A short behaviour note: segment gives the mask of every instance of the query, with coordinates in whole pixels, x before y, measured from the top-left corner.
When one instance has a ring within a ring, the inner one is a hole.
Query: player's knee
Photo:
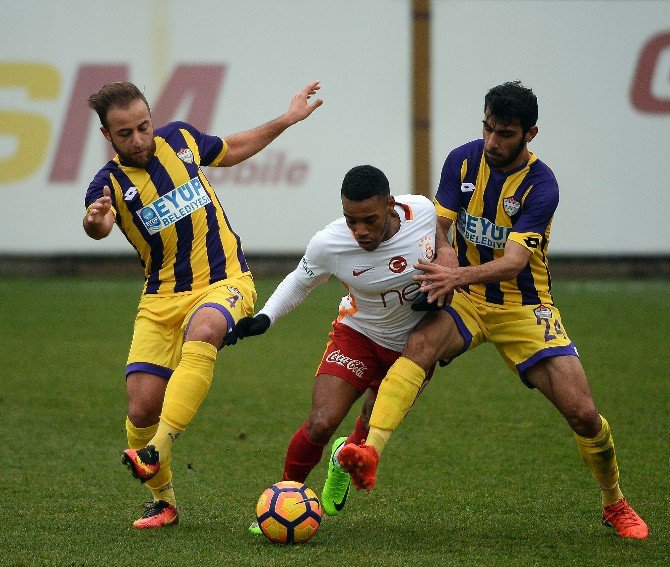
[[[187,337],[187,341],[196,341],[208,343],[218,348],[220,347],[223,341],[223,333],[218,329],[213,326],[206,324],[201,324],[195,329],[189,330]]]
[[[573,408],[566,416],[566,418],[571,428],[580,436],[590,438],[597,436],[601,428],[601,422],[599,414],[593,403],[589,404],[582,404]]]
[[[403,356],[411,360],[420,366],[425,369],[429,368],[440,356],[440,351],[442,346],[431,334],[422,329],[417,329],[411,335],[403,351]]]
[[[328,416],[322,415],[312,415],[307,421],[305,427],[309,437],[314,443],[324,444],[328,442],[336,430],[339,424],[334,422]]]
[[[149,427],[156,424],[159,420],[160,416],[160,407],[156,408],[153,404],[129,403],[128,406],[128,418],[133,426],[139,428]]]

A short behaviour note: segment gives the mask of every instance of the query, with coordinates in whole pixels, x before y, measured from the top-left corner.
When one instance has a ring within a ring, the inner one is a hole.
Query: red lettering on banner
[[[103,84],[118,81],[126,81],[128,76],[128,65],[80,65],[68,108],[62,127],[49,177],[49,182],[66,182],[75,181],[78,175],[90,126],[91,120],[98,120],[96,114],[86,105],[86,101],[90,95],[100,89]]]
[[[152,107],[152,116],[155,127],[160,127],[175,119],[176,113],[183,100],[189,100],[190,104],[189,109],[184,120],[204,132],[208,132],[211,125],[217,101],[218,102],[226,65],[180,65],[173,72],[156,104],[149,102]]]
[[[265,151],[233,167],[226,167],[210,168],[207,173],[207,177],[213,185],[225,184],[242,186],[255,185],[273,185],[286,184],[292,186],[304,185],[309,173],[309,164],[301,160],[290,161],[285,151],[274,151],[267,148]]]
[[[633,106],[641,112],[650,113],[666,114],[670,113],[670,97],[660,98],[655,95],[652,88],[654,75],[658,70],[659,60],[664,51],[670,50],[670,32],[663,32],[651,38],[644,47],[639,57],[631,89],[631,101]]]
[[[107,83],[128,80],[129,71],[127,65],[80,65],[65,119],[62,127],[48,181],[55,183],[76,181],[79,175],[86,142],[90,132],[91,120],[98,121],[97,115],[86,106],[87,97]],[[226,65],[180,65],[174,71],[164,87],[161,95],[155,105],[150,101],[154,126],[159,127],[177,118],[175,115],[184,101],[188,101],[189,106],[184,119],[204,132],[209,130],[219,96]],[[110,160],[115,154],[110,144],[108,154]]]

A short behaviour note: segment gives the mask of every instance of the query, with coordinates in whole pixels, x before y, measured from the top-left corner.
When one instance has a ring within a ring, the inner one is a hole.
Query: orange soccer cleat
[[[648,528],[646,524],[627,502],[623,498],[613,504],[607,506],[603,508],[603,515],[602,524],[607,526],[614,527],[618,535],[625,538],[644,539],[648,537]]]
[[[164,500],[159,500],[145,504],[147,508],[143,516],[133,523],[133,527],[140,529],[166,527],[178,524],[178,512],[175,506]]]
[[[159,455],[154,446],[150,445],[141,449],[128,449],[122,452],[122,462],[140,482],[144,483],[154,477],[158,472],[160,468]]]
[[[376,480],[376,471],[379,459],[376,449],[372,446],[366,445],[363,440],[359,446],[351,443],[346,443],[339,452],[338,459],[341,467],[349,473],[356,489],[359,490],[363,488],[368,491],[372,489]]]

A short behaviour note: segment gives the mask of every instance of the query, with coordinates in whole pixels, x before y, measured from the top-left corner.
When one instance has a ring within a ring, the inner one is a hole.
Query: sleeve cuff
[[[436,209],[436,213],[438,217],[443,217],[455,221],[457,220],[458,214],[456,211],[453,211],[444,207],[437,202],[437,200],[434,200],[434,204]]]
[[[223,145],[222,150],[210,164],[211,167],[218,167],[225,156],[228,150],[228,145],[225,139],[222,139]]]

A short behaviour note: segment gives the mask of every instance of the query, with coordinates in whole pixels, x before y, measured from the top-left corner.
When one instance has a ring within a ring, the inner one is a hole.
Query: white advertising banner
[[[131,250],[118,229],[100,243],[87,238],[81,227],[85,189],[110,155],[96,116],[84,100],[106,82],[131,79],[147,94],[156,126],[175,119],[187,120],[203,131],[224,136],[260,125],[285,111],[292,95],[312,80],[321,80],[324,105],[307,120],[291,128],[259,155],[233,168],[205,168],[247,253],[302,253],[311,235],[341,213],[339,189],[344,173],[356,164],[371,163],[386,171],[395,195],[411,191],[411,0],[273,1],[269,0],[117,1],[111,3],[27,0],[16,4],[2,0],[0,81],[0,254],[65,254],[127,252]],[[667,254],[670,250],[666,215],[670,208],[670,184],[667,168],[670,150],[670,2],[654,1],[432,1],[432,191],[436,189],[442,162],[450,149],[480,136],[484,94],[491,86],[518,78],[535,90],[540,104],[539,134],[530,147],[554,170],[561,188],[561,200],[552,231],[551,252],[575,254]]]
[[[107,82],[130,79],[143,90],[151,106],[156,127],[175,119],[186,120],[205,132],[224,136],[258,126],[285,112],[293,95],[313,80],[321,80],[324,104],[308,119],[289,129],[260,154],[233,168],[204,168],[247,253],[302,253],[312,235],[342,213],[339,192],[343,176],[352,166],[369,163],[385,170],[395,193],[410,193],[410,14],[408,0],[350,0],[304,4],[301,0],[197,1],[157,0],[153,1],[119,0],[109,2],[28,0],[4,5],[0,28],[3,39],[0,63],[0,254],[36,254],[133,252],[118,229],[102,242],[89,239],[82,230],[85,191],[96,172],[109,160],[108,145],[99,130],[98,116],[86,106],[86,98]]]
[[[550,253],[626,255],[670,253],[670,229],[666,218],[670,209],[670,1],[548,1],[526,0],[500,1],[433,1],[433,79],[432,166],[436,184],[446,155],[453,148],[482,135],[483,99],[489,88],[507,81],[520,80],[534,89],[539,105],[538,135],[528,147],[555,172],[560,188],[560,203],[552,225]]]

